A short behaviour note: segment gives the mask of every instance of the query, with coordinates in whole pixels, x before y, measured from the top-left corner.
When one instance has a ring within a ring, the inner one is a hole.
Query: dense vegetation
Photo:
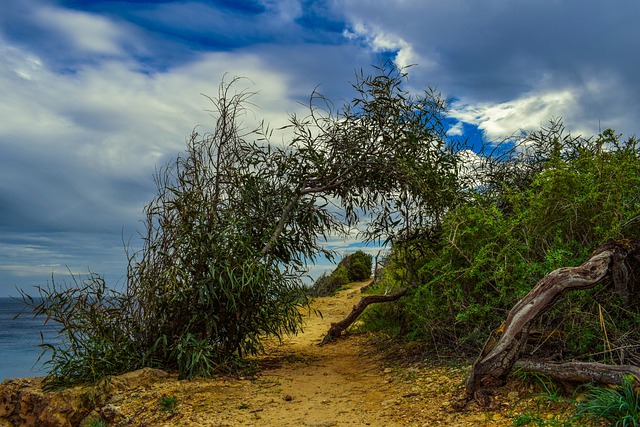
[[[328,296],[333,294],[347,284],[352,282],[365,280],[371,278],[372,264],[372,255],[364,253],[361,249],[354,253],[346,256],[342,259],[336,268],[329,274],[323,273],[314,283],[309,290],[309,294],[314,297]]]
[[[370,219],[363,238],[392,241],[447,209],[447,197],[455,195],[455,153],[446,140],[443,116],[447,103],[431,90],[414,97],[401,87],[406,75],[392,66],[382,66],[374,75],[356,74],[354,100],[337,109],[317,92],[311,95],[307,117],[290,116],[289,143],[269,143],[273,131],[264,124],[253,130],[241,127],[250,105],[251,92],[236,90],[242,79],[222,83],[217,97],[211,98],[215,127],[208,133],[193,132],[185,152],[156,172],[157,196],[146,206],[142,249],[129,254],[128,280],[123,290],[111,289],[99,275],[75,278],[72,283],[51,282],[37,289],[41,300],[22,295],[36,314],[60,325],[61,341],[43,346],[50,353],[48,382],[52,386],[94,380],[147,365],[178,370],[183,377],[212,374],[224,368],[236,369],[245,356],[261,351],[263,338],[297,333],[301,325],[300,309],[308,305],[305,282],[306,264],[320,254],[330,254],[321,246],[325,236],[345,234],[363,218]]]
[[[496,148],[499,158],[478,158],[475,168],[467,173],[468,182],[484,183],[466,187],[457,206],[447,212],[436,233],[401,247],[394,247],[383,279],[377,288],[397,288],[407,285],[406,261],[411,259],[417,284],[411,296],[392,308],[378,308],[378,312],[369,315],[377,325],[399,329],[409,337],[426,342],[440,353],[459,356],[476,356],[491,332],[500,326],[508,310],[546,274],[559,267],[579,265],[601,243],[609,239],[640,236],[640,162],[637,141],[633,138],[623,140],[610,129],[593,138],[573,137],[566,133],[560,122],[553,122],[550,127],[527,135],[516,143],[504,143]],[[539,322],[533,335],[540,338],[529,350],[557,358],[589,360],[618,363],[640,360],[640,334],[636,326],[640,320],[639,300],[631,295],[628,301],[611,291],[611,284],[607,283],[563,300]]]
[[[215,123],[211,133],[192,133],[185,152],[156,172],[157,195],[146,207],[142,250],[130,253],[127,285],[120,291],[114,290],[97,274],[61,284],[53,281],[37,289],[42,300],[23,295],[36,314],[61,325],[61,342],[43,345],[50,355],[48,381],[51,386],[87,381],[145,366],[177,370],[185,378],[241,367],[246,356],[261,351],[264,338],[298,333],[301,325],[300,309],[308,307],[309,291],[304,283],[306,263],[327,252],[322,245],[327,235],[345,235],[357,225],[363,240],[389,242],[389,255],[372,291],[379,293],[407,287],[410,293],[394,304],[372,306],[367,315],[369,326],[424,343],[430,354],[457,357],[476,356],[489,335],[499,327],[509,309],[545,274],[558,267],[578,265],[601,243],[609,239],[640,238],[640,148],[635,138],[624,138],[609,129],[593,137],[575,137],[566,132],[561,121],[552,121],[549,127],[479,149],[446,137],[446,101],[431,89],[415,97],[402,88],[406,74],[389,65],[371,75],[357,74],[354,100],[337,109],[318,93],[312,93],[307,117],[290,116],[288,143],[271,143],[272,131],[266,125],[247,130],[241,126],[252,93],[235,90],[239,80],[221,84],[217,98],[211,98]],[[611,283],[606,283],[564,299],[538,321],[528,352],[558,359],[578,359],[617,363],[640,363],[640,301],[636,295],[620,296],[611,291]],[[360,252],[340,263],[334,274],[320,278],[310,295],[330,294],[347,282],[367,278],[371,273],[371,257]]]

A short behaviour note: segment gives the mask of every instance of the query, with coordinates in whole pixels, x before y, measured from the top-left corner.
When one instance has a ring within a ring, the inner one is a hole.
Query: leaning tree
[[[260,351],[264,337],[296,333],[301,328],[300,308],[308,305],[303,279],[307,262],[325,251],[322,240],[330,234],[341,234],[366,219],[365,239],[398,240],[439,219],[456,193],[455,154],[444,138],[446,102],[431,89],[415,97],[402,88],[407,73],[385,64],[371,77],[361,72],[356,75],[354,100],[338,108],[317,92],[311,94],[307,116],[290,116],[289,143],[271,143],[272,131],[264,124],[255,129],[243,129],[243,120],[251,105],[251,91],[237,90],[242,78],[221,83],[217,97],[210,98],[215,125],[210,132],[193,131],[184,152],[156,172],[157,194],[146,207],[142,249],[129,255],[127,282],[123,292],[110,289],[100,276],[92,275],[68,285],[41,287],[42,304],[26,298],[38,313],[61,324],[64,341],[46,347],[52,351],[50,380],[65,383],[88,380],[144,366],[178,369],[182,376],[207,375],[232,361]]]

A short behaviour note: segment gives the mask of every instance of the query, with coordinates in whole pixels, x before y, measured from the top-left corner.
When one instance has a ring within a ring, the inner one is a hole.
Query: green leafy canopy
[[[373,240],[402,240],[442,217],[456,191],[455,155],[446,142],[442,120],[447,103],[431,90],[415,98],[401,87],[407,74],[390,65],[384,65],[372,76],[356,74],[355,99],[334,111],[332,103],[315,91],[311,96],[307,117],[290,117],[291,140],[286,144],[269,144],[273,132],[265,125],[248,130],[242,128],[243,117],[250,111],[252,92],[236,91],[239,78],[221,82],[217,96],[210,98],[215,125],[209,133],[192,132],[185,151],[155,173],[157,195],[146,205],[142,249],[129,255],[127,282],[123,292],[112,291],[97,274],[58,287],[54,282],[39,288],[42,303],[23,294],[36,313],[61,325],[62,342],[44,345],[51,353],[49,378],[52,384],[70,384],[145,366],[177,369],[182,376],[209,375],[261,350],[264,337],[298,333],[301,326],[300,309],[308,304],[303,278],[307,262],[325,251],[322,244],[328,235],[342,234],[365,218],[370,219],[362,238]]]

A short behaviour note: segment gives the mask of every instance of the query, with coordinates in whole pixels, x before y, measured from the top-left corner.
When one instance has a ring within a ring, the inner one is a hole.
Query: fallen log
[[[612,279],[614,290],[630,303],[638,293],[638,281],[636,275],[640,270],[640,242],[630,239],[606,242],[596,249],[593,255],[578,267],[570,267],[554,270],[537,283],[535,287],[510,310],[504,323],[499,338],[490,337],[466,379],[464,403],[475,399],[480,403],[486,402],[487,389],[502,385],[520,357],[528,338],[530,327],[537,318],[552,307],[561,296],[570,291],[588,289],[608,279]],[[560,376],[565,375],[588,378],[589,382],[595,378],[600,378],[601,382],[618,381],[619,377],[612,372],[618,368],[601,366],[597,364],[569,364],[562,367],[549,365],[539,362],[528,362],[531,368],[537,367]],[[630,373],[640,380],[636,367],[620,367],[622,371]]]
[[[596,383],[618,385],[622,385],[625,377],[630,375],[640,380],[640,367],[631,365],[610,365],[592,362],[563,362],[565,363],[547,361],[525,358],[523,358],[515,362],[514,367],[543,374],[554,380],[562,382],[566,381],[580,383]]]
[[[341,321],[336,323],[332,323],[329,330],[319,345],[325,345],[342,334],[347,328],[353,324],[365,309],[365,308],[371,304],[378,303],[396,301],[408,292],[409,288],[404,288],[397,292],[389,295],[372,295],[363,297],[353,308],[353,309],[347,317]]]

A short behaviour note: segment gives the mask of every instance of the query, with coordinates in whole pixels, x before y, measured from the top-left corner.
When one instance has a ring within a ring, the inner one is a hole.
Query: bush
[[[318,252],[317,236],[334,229],[333,215],[316,206],[313,196],[301,201],[283,215],[281,207],[295,199],[296,184],[286,179],[274,179],[277,170],[288,165],[284,154],[242,138],[238,121],[249,93],[230,94],[231,85],[222,83],[218,99],[212,100],[219,115],[214,133],[201,135],[194,131],[184,153],[156,173],[157,194],[145,208],[146,217],[142,251],[130,255],[126,287],[122,292],[108,289],[100,276],[92,276],[61,287],[54,283],[38,289],[43,302],[24,296],[25,302],[33,307],[35,314],[59,323],[63,342],[43,346],[51,354],[49,380],[51,386],[98,380],[104,376],[148,366],[177,370],[181,377],[208,376],[243,357],[261,351],[263,337],[297,333],[301,325],[300,307],[307,304],[306,289],[302,281],[304,259]],[[300,221],[292,231],[283,226]]]
[[[338,291],[345,285],[350,282],[347,270],[343,265],[339,265],[329,276],[325,272],[320,276],[309,290],[309,295],[312,297],[321,297],[334,295]]]
[[[359,250],[353,254],[349,255],[342,259],[334,271],[329,275],[324,274],[318,278],[309,290],[309,295],[313,297],[320,297],[333,295],[344,286],[350,282],[365,280],[371,277],[372,260],[372,256]]]
[[[578,404],[578,415],[592,421],[600,421],[604,420],[610,423],[611,426],[620,427],[636,427],[640,425],[640,397],[635,389],[635,380],[631,377],[626,377],[621,386],[614,388],[597,387],[591,386],[586,394],[585,399]]]
[[[408,322],[407,331],[411,337],[423,339],[438,349],[447,348],[458,354],[477,355],[490,333],[500,325],[509,310],[545,275],[554,269],[581,264],[599,244],[609,239],[640,236],[638,225],[640,176],[639,150],[634,138],[622,143],[610,130],[594,139],[559,137],[557,128],[529,136],[527,149],[537,151],[542,160],[535,167],[536,171],[513,187],[508,185],[490,192],[481,187],[466,194],[464,202],[447,213],[441,224],[419,249],[420,255],[411,265],[417,270],[417,287],[400,303],[404,313],[393,313]],[[635,325],[640,321],[640,303],[625,304],[607,282],[591,290],[572,293],[571,298],[564,298],[534,325],[547,347],[539,348],[567,358],[578,358],[611,363],[640,359],[640,332]],[[395,266],[411,259],[402,254],[408,250],[394,245]],[[544,340],[552,331],[563,336],[562,340]],[[511,163],[511,169],[525,168],[526,163]],[[516,181],[505,179],[505,183]]]
[[[349,280],[352,281],[360,281],[369,279],[371,277],[372,265],[372,255],[366,253],[358,249],[355,253],[345,257],[341,263],[346,267]]]

